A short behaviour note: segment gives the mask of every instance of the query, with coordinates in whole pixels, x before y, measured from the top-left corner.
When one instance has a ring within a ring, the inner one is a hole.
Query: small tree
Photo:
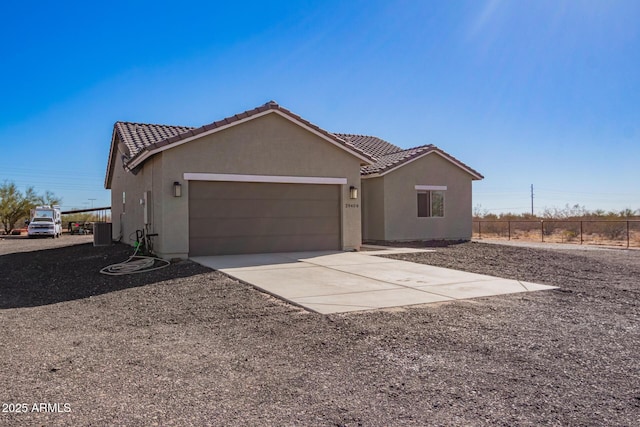
[[[635,215],[635,211],[629,208],[625,208],[619,212],[619,216],[622,218],[629,218],[634,216]]]
[[[48,190],[41,196],[37,196],[36,203],[38,205],[51,206],[58,205],[61,203],[61,199],[58,197],[52,192]]]
[[[489,212],[488,210],[484,209],[483,209],[481,204],[477,204],[473,209],[473,218],[476,219],[481,219],[485,217],[486,217]]]
[[[29,215],[31,209],[38,204],[55,204],[60,203],[60,199],[56,197],[52,192],[47,191],[44,196],[38,196],[32,186],[28,187],[24,194],[19,191],[15,183],[5,181],[0,187],[0,221],[6,234],[10,234],[17,221]]]
[[[11,232],[15,223],[21,218],[28,214],[31,208],[37,202],[37,196],[32,187],[27,188],[25,194],[22,194],[14,183],[9,183],[5,181],[0,187],[0,221],[7,235]]]

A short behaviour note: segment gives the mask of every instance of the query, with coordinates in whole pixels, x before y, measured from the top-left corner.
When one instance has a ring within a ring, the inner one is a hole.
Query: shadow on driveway
[[[135,287],[143,286],[167,280],[210,272],[210,269],[188,261],[175,263],[165,268],[151,272],[122,276],[109,276],[101,274],[99,270],[108,265],[124,261],[134,252],[130,246],[118,244],[107,247],[94,247],[91,243],[52,249],[8,254],[0,256],[0,309],[40,306],[79,299]]]

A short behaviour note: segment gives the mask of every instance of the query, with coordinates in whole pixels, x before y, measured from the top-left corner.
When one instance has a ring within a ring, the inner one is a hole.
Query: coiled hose
[[[136,247],[134,254],[125,261],[107,266],[101,269],[100,273],[107,275],[116,276],[147,272],[156,270],[169,266],[170,262],[161,258],[146,256],[139,256],[137,255],[139,247]],[[162,264],[155,266],[157,260]]]

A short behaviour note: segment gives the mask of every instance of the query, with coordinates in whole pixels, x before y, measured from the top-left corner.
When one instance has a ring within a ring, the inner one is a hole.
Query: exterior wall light
[[[356,187],[352,186],[350,186],[349,193],[350,199],[357,199],[358,197],[358,190]]]
[[[174,197],[181,197],[182,195],[182,187],[180,183],[176,181],[176,182],[173,183],[173,193]]]

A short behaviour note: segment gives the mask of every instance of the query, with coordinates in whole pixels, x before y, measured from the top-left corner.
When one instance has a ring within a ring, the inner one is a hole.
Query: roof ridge
[[[377,138],[379,139],[383,139],[372,135],[359,134],[349,133],[338,132],[336,133],[337,135],[350,136],[369,137]]]
[[[413,150],[420,150],[426,148],[432,148],[437,147],[433,144],[425,144],[423,145],[417,146],[404,149],[402,149],[393,153],[389,153],[392,154],[399,154],[397,153]]]
[[[147,140],[137,144],[132,142],[136,149],[129,163],[133,163],[134,168],[149,155],[153,155],[153,151],[162,147],[171,145],[182,140],[234,124],[257,115],[265,114],[274,111],[309,128],[309,129],[341,146],[366,161],[373,161],[374,159],[369,153],[359,147],[349,143],[345,140],[334,134],[325,130],[271,100],[262,105],[209,123],[198,127],[163,125],[156,125],[126,122],[117,122],[116,127],[119,133],[121,128],[125,128],[127,124],[132,125],[139,125],[149,127],[156,126],[164,129],[164,131],[154,131],[154,133],[169,133],[169,135],[163,135],[163,138],[152,141]],[[138,135],[137,128],[134,132]]]
[[[335,135],[340,136],[353,137],[370,138],[374,138],[388,143],[390,142],[386,140],[377,136],[368,134],[357,134],[351,133],[335,132],[331,132]]]
[[[173,127],[194,128],[193,126],[177,125],[172,125],[156,123],[144,123],[140,122],[122,121],[116,121],[115,124],[128,124],[133,125],[150,126],[154,126]]]
[[[426,144],[424,145],[418,146],[399,150],[380,155],[377,158],[379,159],[391,156],[397,156],[406,153],[410,156],[415,153],[409,153],[410,151],[419,152],[417,153],[424,151],[424,149],[429,149],[438,148],[432,144]],[[401,157],[400,160],[405,158]]]

